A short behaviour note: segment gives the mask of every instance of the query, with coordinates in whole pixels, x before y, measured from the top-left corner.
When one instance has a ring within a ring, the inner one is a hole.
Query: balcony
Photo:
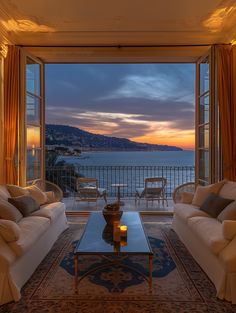
[[[101,210],[105,204],[103,199],[100,199],[96,202],[84,202],[76,200],[77,191],[76,188],[76,181],[78,177],[82,177],[97,178],[99,187],[106,189],[108,197],[108,203],[116,201],[117,193],[117,188],[112,187],[112,184],[119,183],[127,185],[123,188],[121,188],[121,196],[125,203],[123,209],[125,210],[148,211],[173,211],[172,200],[172,193],[176,187],[184,183],[195,181],[195,166],[71,166],[67,165],[62,167],[55,166],[46,168],[46,179],[60,186],[64,194],[64,201],[68,211],[86,211]],[[135,196],[136,188],[144,188],[144,180],[148,177],[163,177],[167,179],[167,185],[165,190],[168,201],[168,206],[163,206],[161,201],[148,201],[148,204],[143,198],[135,204]]]

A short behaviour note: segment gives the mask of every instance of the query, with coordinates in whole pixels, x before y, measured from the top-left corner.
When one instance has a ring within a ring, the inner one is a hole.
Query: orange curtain
[[[17,132],[18,107],[19,97],[19,76],[20,54],[20,48],[13,46],[9,46],[7,56],[4,62],[4,161],[5,179],[6,183],[15,184],[17,183],[17,179],[16,162],[15,158],[16,156]]]
[[[221,131],[222,138],[223,160],[223,168],[224,178],[234,181],[236,181],[236,47],[232,46],[222,46],[217,46],[217,55],[218,77],[218,90],[219,108]]]

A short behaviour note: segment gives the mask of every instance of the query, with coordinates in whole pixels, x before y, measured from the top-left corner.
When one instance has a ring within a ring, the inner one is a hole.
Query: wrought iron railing
[[[116,189],[110,186],[115,183],[122,183],[128,186],[123,188],[122,189],[122,197],[134,197],[135,195],[136,188],[140,188],[144,187],[144,180],[148,177],[165,177],[167,181],[166,193],[168,198],[171,198],[172,193],[176,187],[184,183],[190,182],[195,180],[195,166],[73,166],[66,165],[68,166],[59,167],[55,166],[46,168],[46,179],[59,185],[62,189],[64,193],[64,196],[73,196],[76,192],[76,181],[78,177],[82,177],[97,178],[99,187],[107,189],[108,197],[114,197],[116,194]]]

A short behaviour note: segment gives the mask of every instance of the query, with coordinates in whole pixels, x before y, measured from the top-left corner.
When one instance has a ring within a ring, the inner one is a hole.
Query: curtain
[[[229,180],[236,181],[236,47],[232,46],[226,46],[222,45],[217,47],[218,83],[217,81],[218,87],[219,111],[222,141],[223,159],[223,170],[224,178]]]
[[[13,46],[9,46],[7,56],[4,61],[4,160],[5,182],[11,184],[16,184],[17,182],[16,160],[17,130],[18,109],[19,97],[19,76],[20,54],[20,48]]]

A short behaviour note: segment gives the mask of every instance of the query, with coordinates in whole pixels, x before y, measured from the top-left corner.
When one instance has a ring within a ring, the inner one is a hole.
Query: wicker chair
[[[60,202],[63,198],[63,193],[59,186],[49,181],[48,181],[41,179],[37,179],[32,182],[32,185],[36,185],[38,188],[45,192],[48,191],[53,191],[54,195],[55,201]]]
[[[196,186],[195,182],[189,182],[178,186],[174,191],[172,195],[173,201],[175,203],[177,203],[181,201],[181,194],[184,192],[190,192],[194,193],[195,192],[195,188]]]

